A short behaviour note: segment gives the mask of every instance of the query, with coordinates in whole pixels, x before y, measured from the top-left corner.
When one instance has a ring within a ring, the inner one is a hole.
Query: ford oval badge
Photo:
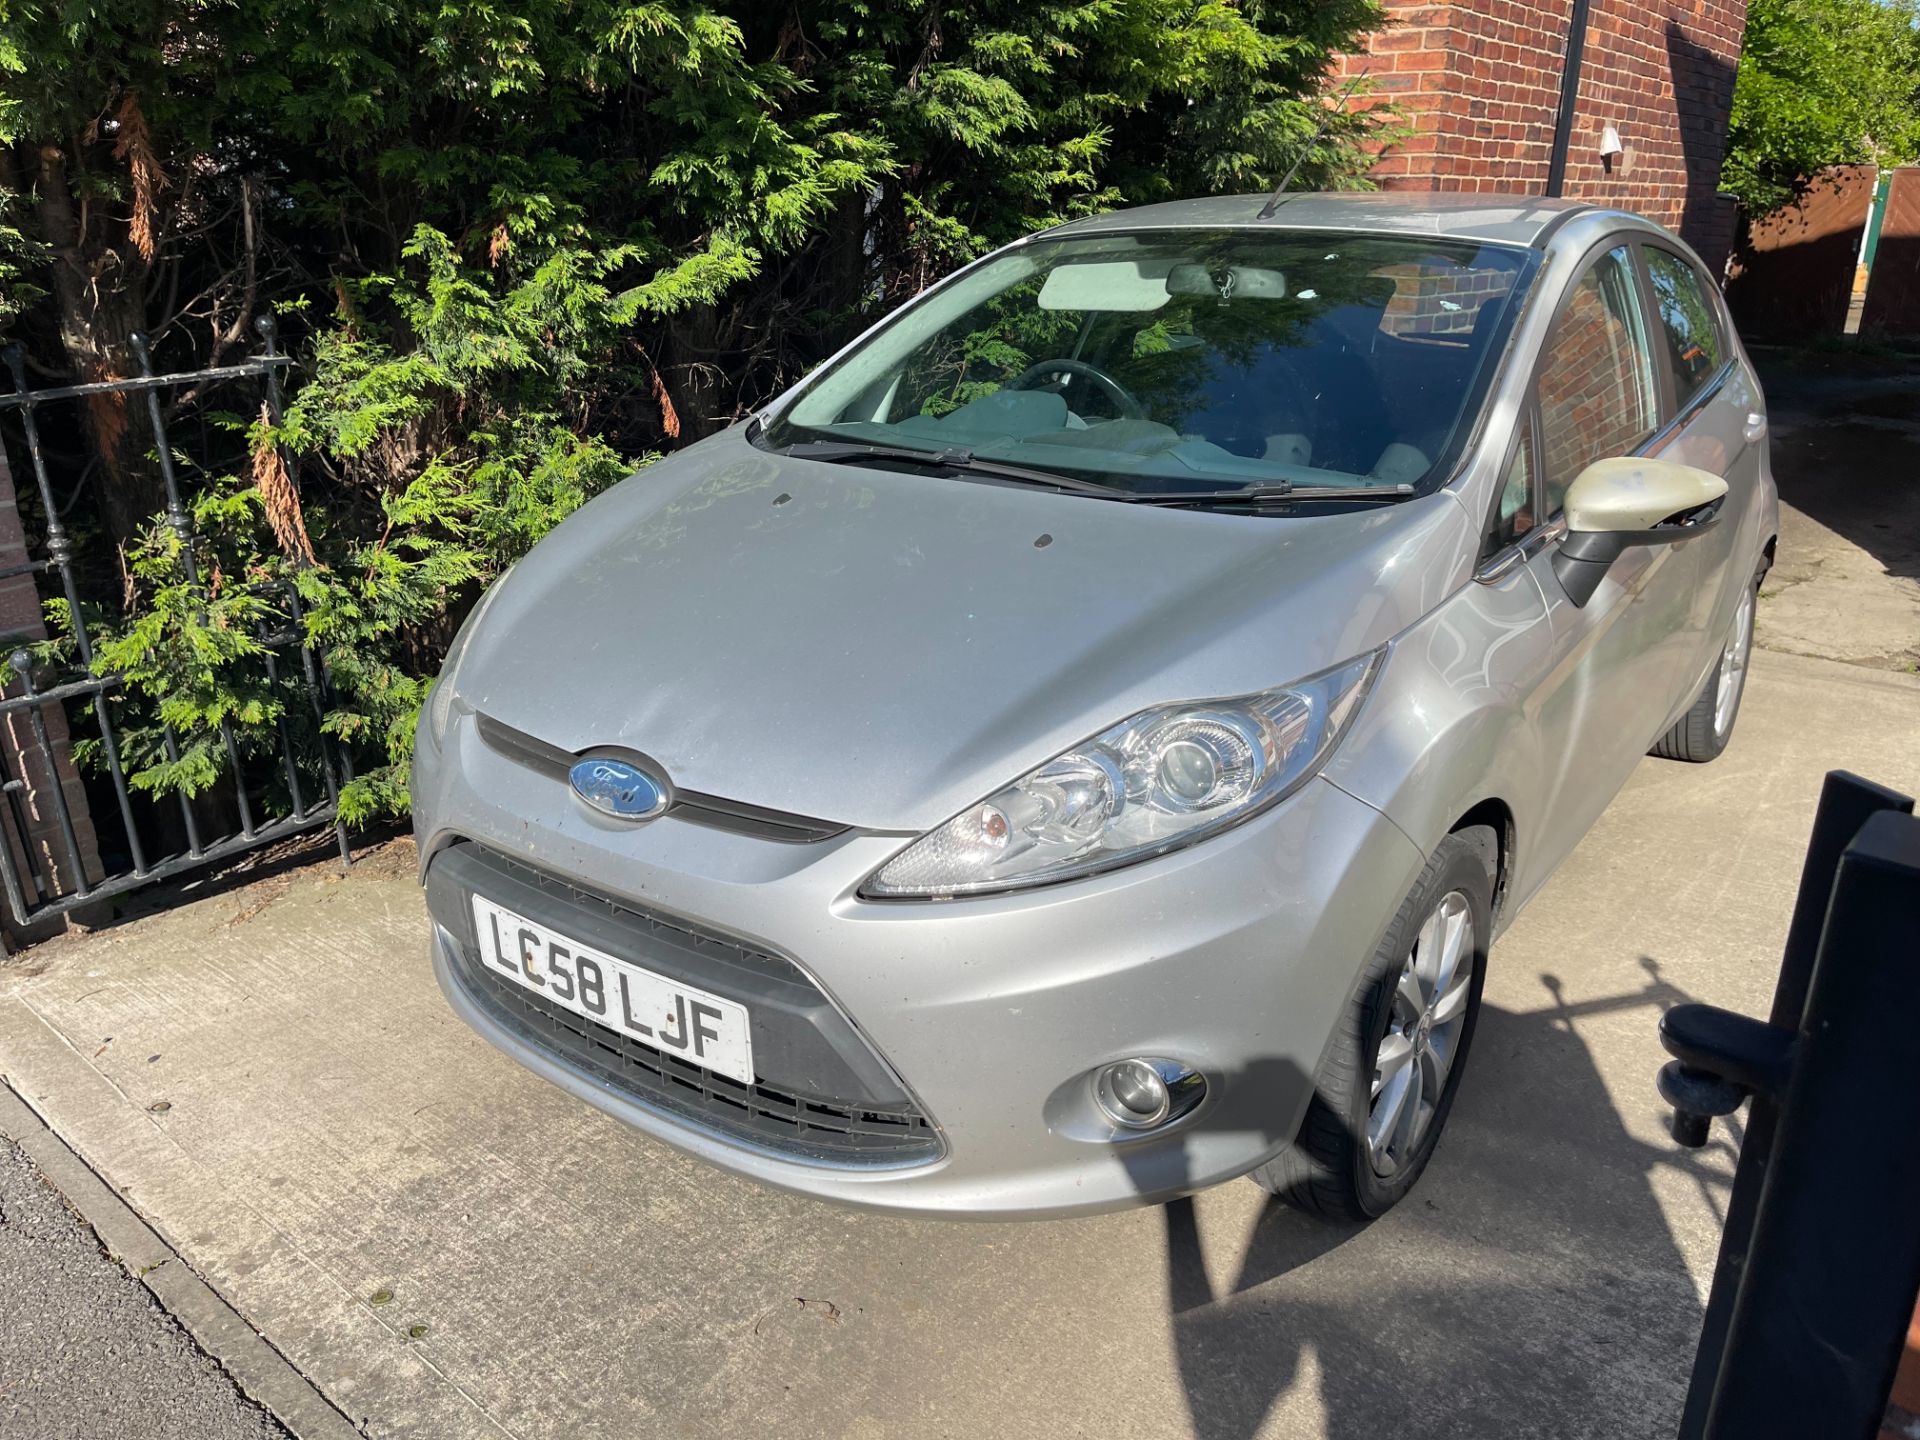
[[[664,812],[670,799],[667,785],[631,763],[611,758],[586,758],[573,765],[568,773],[572,788],[588,805],[609,816],[634,821],[648,820]]]

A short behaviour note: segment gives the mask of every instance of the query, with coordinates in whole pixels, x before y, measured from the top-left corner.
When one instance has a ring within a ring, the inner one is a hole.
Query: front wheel
[[[1363,1221],[1383,1214],[1412,1188],[1435,1149],[1461,1079],[1481,1002],[1498,857],[1497,838],[1485,827],[1471,827],[1444,837],[1401,907],[1362,979],[1333,1039],[1303,1126],[1291,1147],[1252,1173],[1254,1180],[1295,1206],[1330,1218]]]
[[[1651,753],[1660,757],[1702,764],[1718,757],[1729,743],[1743,694],[1753,643],[1755,607],[1759,581],[1757,577],[1743,594],[1714,669],[1688,712],[1655,744]]]

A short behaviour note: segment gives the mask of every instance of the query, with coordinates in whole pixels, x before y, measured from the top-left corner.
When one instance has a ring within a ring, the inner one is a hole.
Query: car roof
[[[1534,196],[1481,193],[1386,191],[1287,193],[1269,219],[1259,216],[1270,197],[1263,194],[1183,200],[1122,210],[1077,220],[1044,232],[1048,236],[1165,228],[1339,230],[1446,237],[1540,248],[1565,219],[1596,208],[1583,202]]]

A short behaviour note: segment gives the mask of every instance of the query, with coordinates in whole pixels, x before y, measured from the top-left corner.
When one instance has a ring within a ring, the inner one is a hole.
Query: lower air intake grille
[[[784,984],[804,983],[817,999],[819,993],[792,963],[707,931],[696,935],[675,922],[606,899],[464,842],[452,866],[437,858],[429,878],[429,901],[445,937],[451,940],[453,967],[459,986],[490,1019],[511,1034],[630,1097],[749,1146],[807,1163],[900,1168],[933,1161],[945,1151],[937,1131],[909,1100],[869,1103],[762,1080],[751,1086],[671,1055],[573,1012],[501,976],[483,962],[466,916],[464,896],[477,887],[565,932],[580,933],[587,923],[614,924],[635,938],[613,950],[638,963],[662,970],[688,947],[712,957],[710,974],[680,972],[681,978],[724,991],[717,963],[723,955],[736,976],[743,968]],[[752,995],[735,993],[756,1017],[756,1051],[763,1041],[758,1026],[791,1023],[773,1006],[756,1007]],[[837,1015],[834,1022],[846,1032],[835,1045],[863,1044]],[[535,897],[573,912],[534,909]]]

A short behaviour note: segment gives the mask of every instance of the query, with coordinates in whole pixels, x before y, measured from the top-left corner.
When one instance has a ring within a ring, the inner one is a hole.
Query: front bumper
[[[807,1162],[746,1146],[616,1088],[496,1020],[462,980],[450,936],[436,926],[433,964],[442,989],[461,1018],[525,1066],[602,1110],[693,1155],[763,1182],[834,1201],[896,1212],[1012,1218],[1154,1203],[1246,1172],[1268,1158],[1298,1130],[1322,1053],[1363,965],[1424,862],[1416,847],[1384,817],[1321,778],[1254,821],[1184,851],[1102,876],[1017,894],[944,902],[862,902],[856,888],[909,837],[852,832],[810,845],[759,840],[668,817],[638,827],[602,818],[576,801],[565,784],[516,764],[478,739],[471,715],[460,715],[440,751],[422,734],[412,786],[424,875],[463,838],[600,895],[725,932],[794,963],[853,1025],[937,1128],[943,1152],[926,1163],[883,1167]],[[1204,1104],[1174,1127],[1142,1139],[1119,1140],[1091,1104],[1088,1071],[1133,1054],[1174,1057],[1203,1071],[1210,1087]]]

